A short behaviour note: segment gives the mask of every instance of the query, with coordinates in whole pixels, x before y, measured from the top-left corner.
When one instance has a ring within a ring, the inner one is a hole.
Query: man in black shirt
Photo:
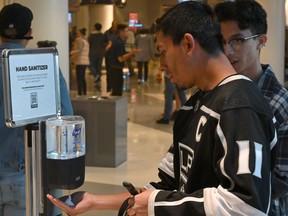
[[[138,49],[131,49],[131,51],[127,53],[125,49],[125,42],[128,37],[128,26],[123,24],[118,24],[117,29],[117,37],[112,41],[112,45],[110,49],[111,55],[111,74],[112,86],[111,84],[112,92],[112,96],[122,96],[123,88],[123,68],[126,60],[130,58],[138,52]]]
[[[111,50],[112,42],[117,36],[117,25],[118,25],[116,20],[113,20],[113,21],[110,28],[104,33],[105,52],[105,58],[106,74],[107,92],[110,92],[111,90],[112,83],[111,78]]]
[[[105,49],[104,34],[101,32],[102,26],[100,23],[95,23],[94,27],[95,29],[95,31],[91,32],[91,33],[88,38],[89,46],[90,50],[89,51],[90,69],[92,74],[95,78],[95,84],[101,81],[101,72],[102,64],[105,53]]]

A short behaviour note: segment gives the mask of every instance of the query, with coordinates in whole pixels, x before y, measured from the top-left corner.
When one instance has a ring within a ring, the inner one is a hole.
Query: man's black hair
[[[237,0],[233,2],[226,2],[217,4],[214,9],[216,15],[220,23],[226,21],[234,21],[238,23],[238,27],[242,30],[244,30],[248,29],[254,34],[266,34],[267,32],[267,19],[266,21],[267,16],[266,12],[260,4],[253,0]]]
[[[99,23],[95,23],[95,25],[94,26],[96,31],[100,31],[102,29],[102,25]]]
[[[179,44],[183,38],[185,33],[190,33],[196,40],[204,50],[208,53],[212,55],[217,55],[219,51],[223,52],[223,47],[221,31],[219,23],[216,16],[215,16],[211,7],[207,4],[195,1],[188,1],[176,5],[160,18],[156,20],[156,31],[162,31],[165,36],[170,36],[172,39],[175,45]]]
[[[125,30],[127,27],[128,29],[128,26],[124,24],[118,24],[117,27],[117,31],[118,33]]]

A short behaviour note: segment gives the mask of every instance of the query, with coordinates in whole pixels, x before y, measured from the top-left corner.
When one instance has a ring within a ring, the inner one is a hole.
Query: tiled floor
[[[128,156],[127,161],[115,168],[93,167],[86,167],[85,184],[77,190],[88,190],[89,192],[97,194],[124,191],[122,186],[122,181],[126,180],[130,181],[136,186],[142,186],[151,181],[157,181],[157,166],[161,159],[166,153],[172,141],[172,132],[173,122],[171,121],[169,125],[160,125],[155,122],[160,117],[164,109],[164,86],[163,82],[157,82],[156,77],[158,70],[156,62],[150,64],[149,78],[148,82],[138,85],[136,75],[126,79],[125,83],[127,91],[124,92],[124,96],[128,97],[128,117],[127,126],[128,130],[127,145],[128,150],[127,154]],[[86,74],[88,89],[88,96],[97,95],[108,96],[105,91],[106,87],[105,75],[102,76],[101,86],[102,92],[95,90],[93,78],[87,69]],[[118,215],[115,211],[90,212],[82,215],[91,216],[107,216]],[[76,93],[76,82],[75,73],[72,71],[71,84],[71,97],[75,97]]]

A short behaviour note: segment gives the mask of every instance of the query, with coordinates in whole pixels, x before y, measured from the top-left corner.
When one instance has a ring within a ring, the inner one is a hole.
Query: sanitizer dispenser
[[[67,190],[75,189],[79,187],[84,183],[85,169],[85,123],[84,119],[80,116],[58,116],[46,120],[46,153],[47,183],[50,188],[69,189]]]

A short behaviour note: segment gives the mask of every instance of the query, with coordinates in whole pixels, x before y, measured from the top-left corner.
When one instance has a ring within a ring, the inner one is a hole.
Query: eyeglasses
[[[244,42],[250,39],[256,38],[257,37],[261,35],[259,34],[255,34],[257,35],[254,35],[242,38],[234,38],[230,40],[226,41],[223,41],[224,46],[228,44],[229,44],[232,49],[235,50],[239,49]]]

